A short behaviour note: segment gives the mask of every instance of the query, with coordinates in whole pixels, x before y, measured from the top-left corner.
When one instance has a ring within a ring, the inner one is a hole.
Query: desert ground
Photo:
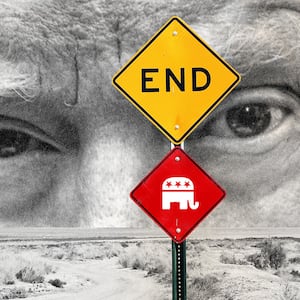
[[[0,299],[12,299],[23,298],[39,300],[65,300],[70,299],[95,300],[108,299],[113,300],[122,299],[165,300],[172,299],[171,256],[171,243],[169,238],[153,234],[142,238],[143,234],[129,237],[130,233],[120,230],[120,234],[110,238],[108,236],[96,237],[94,233],[87,234],[78,232],[79,239],[66,231],[63,240],[53,233],[37,232],[30,231],[21,238],[20,233],[16,234],[0,232]],[[217,300],[255,300],[259,299],[272,300],[300,300],[300,238],[296,235],[283,233],[277,237],[273,235],[245,237],[238,235],[234,238],[210,237],[201,238],[193,236],[187,240],[187,299],[192,300],[212,299]]]

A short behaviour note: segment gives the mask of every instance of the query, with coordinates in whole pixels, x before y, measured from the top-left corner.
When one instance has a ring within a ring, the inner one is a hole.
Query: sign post
[[[176,243],[172,240],[172,299],[175,300],[186,300],[187,293],[186,280],[186,240],[181,243]]]
[[[179,17],[172,17],[116,74],[113,79],[113,85],[151,122],[170,140],[174,147],[165,157],[135,188],[130,195],[134,202],[172,238],[172,262],[173,300],[186,300],[187,295],[186,270],[186,238],[197,225],[206,217],[225,196],[224,190],[191,158],[184,151],[181,146],[185,140],[192,132],[224,99],[237,85],[241,79],[239,74],[211,48]]]
[[[172,300],[186,300],[187,294],[187,288],[186,267],[186,240],[180,243],[176,243],[173,239],[172,241]],[[180,144],[180,148],[184,149],[184,143]],[[171,142],[171,151],[174,147],[174,146]]]

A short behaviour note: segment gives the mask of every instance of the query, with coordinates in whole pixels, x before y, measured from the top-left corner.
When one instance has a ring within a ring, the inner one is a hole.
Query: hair
[[[38,95],[39,91],[39,86],[37,77],[35,72],[31,72],[27,71],[25,66],[21,64],[14,64],[7,62],[0,62],[0,69],[6,72],[0,72],[0,97],[13,97],[17,95],[22,98],[26,101],[32,101]]]

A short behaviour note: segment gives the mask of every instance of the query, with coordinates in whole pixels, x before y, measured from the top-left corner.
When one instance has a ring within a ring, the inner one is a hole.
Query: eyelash
[[[0,159],[7,159],[15,157],[23,154],[28,153],[33,151],[43,153],[58,153],[62,151],[64,147],[57,143],[44,132],[37,127],[31,124],[18,119],[6,117],[7,116],[0,116]]]
[[[49,144],[33,137],[26,133],[20,131],[8,129],[0,129],[0,158],[5,159],[3,158],[8,158],[16,156],[33,151],[51,152],[60,152],[56,148]]]

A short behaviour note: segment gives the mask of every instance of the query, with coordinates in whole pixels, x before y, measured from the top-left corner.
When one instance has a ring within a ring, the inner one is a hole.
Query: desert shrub
[[[220,257],[220,262],[224,264],[229,264],[244,265],[248,264],[247,260],[239,259],[233,254],[227,253],[222,253]]]
[[[300,264],[300,256],[298,256],[296,257],[291,258],[290,257],[289,262],[295,264]]]
[[[12,299],[21,298],[25,298],[27,297],[27,293],[25,289],[21,287],[17,288],[15,288],[3,291],[4,292],[0,293],[0,299]]]
[[[291,275],[295,277],[299,277],[300,279],[300,272],[297,270],[292,270],[290,273]]]
[[[166,270],[166,266],[162,264],[158,264],[157,266],[149,267],[147,274],[147,275],[151,276],[157,274],[163,274]]]
[[[234,254],[222,253],[220,257],[220,262],[226,264],[237,264],[237,260]]]
[[[55,259],[61,260],[66,257],[65,256],[66,254],[64,250],[60,248],[52,248],[45,250],[47,251],[44,255],[44,256],[49,257],[51,257]]]
[[[124,248],[130,247],[129,246],[127,242],[126,242],[120,242],[120,245]]]
[[[75,244],[69,243],[63,244],[60,248],[54,247],[49,248],[44,251],[44,256],[53,258],[57,259],[72,260],[78,260],[93,259],[102,260],[106,258],[112,258],[118,256],[120,252],[123,248],[125,244],[117,243],[111,243],[107,242],[108,243],[100,243],[92,244],[94,243],[79,244]]]
[[[166,270],[166,266],[164,262],[159,258],[151,257],[144,255],[136,254],[136,256],[131,257],[129,254],[129,256],[125,254],[126,255],[122,255],[119,259],[119,263],[125,268],[131,268],[135,270],[140,270],[147,271],[147,275],[150,276],[157,274],[161,274]]]
[[[146,266],[145,261],[143,261],[137,257],[134,259],[133,260],[131,264],[131,268],[135,270],[145,270],[146,268]]]
[[[119,259],[119,264],[124,268],[128,268],[130,267],[128,258],[126,256],[122,255]]]
[[[137,243],[136,241],[136,245],[138,248],[139,246],[140,248],[143,243],[143,241],[138,241]]]
[[[43,260],[37,259],[32,256],[28,254],[17,255],[13,253],[8,253],[5,255],[0,257],[0,284],[14,284],[16,279],[18,279],[21,281],[34,283],[33,282],[41,283],[44,279],[44,276],[50,273],[54,272],[55,268],[49,264],[44,262]]]
[[[189,282],[187,292],[188,290],[188,296],[187,294],[188,299],[193,300],[204,300],[213,299],[218,293],[219,292],[218,285],[219,280],[215,277],[210,275],[205,275],[207,276],[195,277]]]
[[[247,258],[247,259],[251,264],[252,262],[254,266],[259,269],[267,269],[269,266],[269,259],[266,257],[261,253],[255,253],[257,254],[249,255]]]
[[[224,300],[234,300],[234,298],[229,292],[225,292],[224,296]]]
[[[279,269],[284,263],[286,259],[286,254],[282,246],[278,243],[274,243],[270,240],[266,240],[262,245],[261,247],[261,251],[258,253],[248,256],[247,259],[249,262],[253,263],[256,268],[261,269],[265,269],[269,267],[273,268],[274,269]]]
[[[66,285],[66,282],[64,282],[59,279],[54,279],[52,281],[52,279],[47,282],[54,286],[58,288],[63,288],[64,285]]]
[[[151,276],[168,272],[169,273],[171,266],[171,257],[167,251],[158,251],[158,245],[152,244],[143,243],[138,245],[132,244],[128,246],[130,247],[123,248],[123,250],[119,256],[119,262],[122,267],[127,268],[131,268],[137,270],[142,270],[147,272],[146,275]],[[161,249],[165,249],[163,246]]]
[[[187,260],[187,269],[192,270],[197,269],[201,269],[202,264],[201,263],[199,260],[200,259],[194,258]]]
[[[186,244],[186,248],[188,252],[193,251],[197,252],[198,253],[203,252],[201,251],[206,251],[208,249],[207,245],[204,244],[202,240],[194,239],[192,240],[188,240],[190,241]]]
[[[45,278],[30,266],[27,266],[23,268],[16,273],[16,278],[20,280],[21,281],[29,283],[43,283]]]
[[[11,285],[15,283],[15,278],[13,274],[11,272],[7,271],[2,271],[0,274],[0,284],[3,283],[1,284],[7,285]]]
[[[283,299],[286,300],[297,300],[299,299],[298,296],[297,290],[293,287],[287,283],[284,289],[283,294]]]
[[[6,274],[8,275],[3,278],[3,283],[6,285],[13,285],[15,282],[14,278],[9,274]]]

